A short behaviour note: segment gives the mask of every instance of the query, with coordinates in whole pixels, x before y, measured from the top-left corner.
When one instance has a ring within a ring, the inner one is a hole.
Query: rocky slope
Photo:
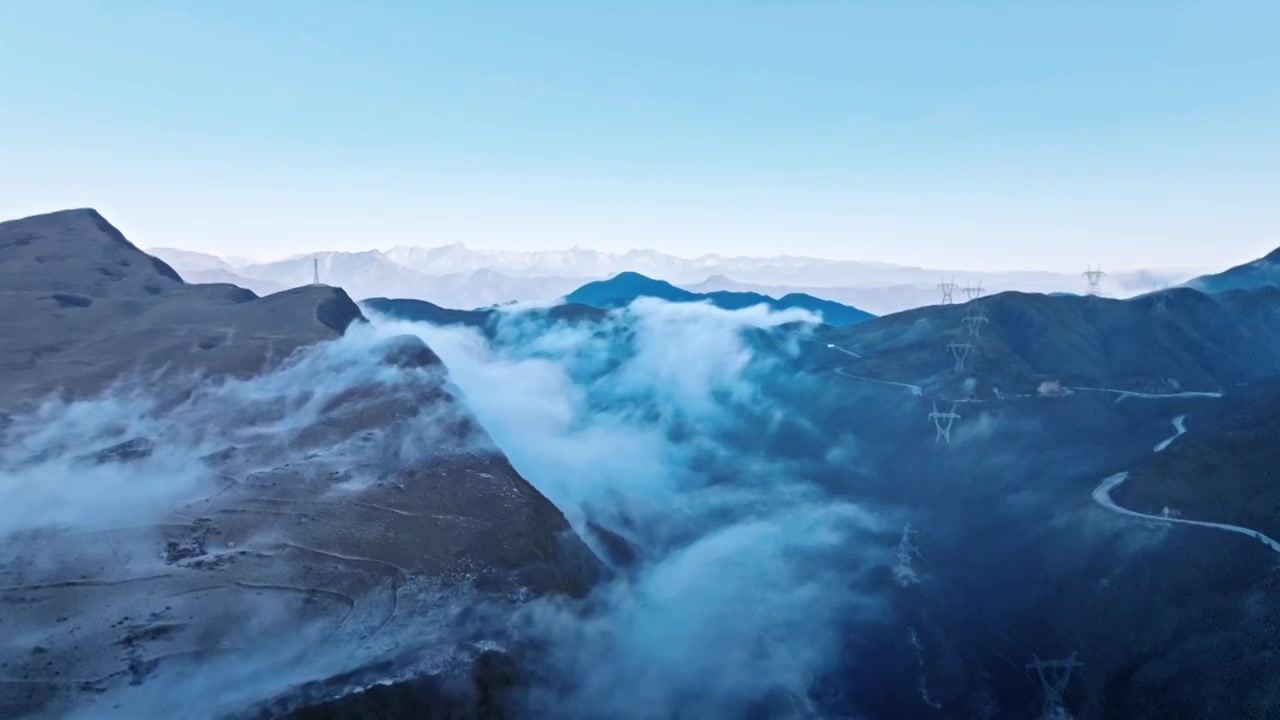
[[[0,223],[0,373],[6,388],[0,426],[0,545],[0,713],[7,717],[112,714],[135,717],[217,717],[271,702],[275,713],[392,675],[436,675],[466,664],[478,651],[441,625],[481,597],[507,602],[547,592],[581,593],[602,569],[554,506],[516,472],[463,405],[438,357],[417,338],[379,336],[341,289],[313,285],[265,297],[228,285],[188,285],[167,264],[143,254],[93,210],[76,210]]]
[[[80,396],[100,391],[127,371],[203,372],[245,376],[264,370],[268,362],[281,360],[300,347],[340,336],[351,323],[362,319],[358,309],[342,290],[321,286],[301,288],[264,298],[232,285],[188,285],[165,263],[142,253],[94,210],[75,210],[0,223],[0,289],[4,305],[0,329],[7,341],[0,350],[0,372],[4,372],[11,391],[3,401],[7,404],[40,397],[55,391]]]

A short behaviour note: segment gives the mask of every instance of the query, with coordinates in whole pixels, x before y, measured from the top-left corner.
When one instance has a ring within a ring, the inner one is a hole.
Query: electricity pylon
[[[1168,295],[1166,291],[1168,290],[1168,283],[1166,282],[1163,287],[1157,290],[1154,295],[1153,313],[1157,315],[1166,315],[1168,312]]]
[[[953,277],[951,281],[948,281],[944,278],[937,287],[942,292],[942,300],[941,304],[945,305],[953,303],[953,295],[958,286]]]
[[[1072,653],[1071,657],[1060,660],[1041,660],[1033,655],[1033,662],[1027,664],[1027,671],[1035,669],[1039,677],[1044,695],[1043,700],[1043,719],[1048,720],[1060,720],[1070,717],[1065,708],[1063,696],[1073,670],[1084,665],[1075,659],[1076,654]]]
[[[953,403],[951,411],[947,412],[939,412],[935,403],[934,408],[928,417],[934,422],[937,432],[935,442],[945,440],[949,446],[951,443],[951,438],[950,434],[954,421],[962,417],[955,412],[956,404]]]
[[[975,311],[971,309],[966,316],[962,318],[962,322],[966,327],[970,336],[976,337],[980,338],[980,329],[983,324],[989,323],[989,319],[982,308],[979,308]]]
[[[318,258],[313,258],[313,285],[319,285],[320,283],[319,273],[318,266]]]
[[[1101,263],[1096,269],[1089,265],[1087,270],[1081,275],[1087,280],[1087,294],[1096,296],[1101,294],[1101,280],[1107,275],[1102,270]]]
[[[967,298],[971,301],[981,297],[986,292],[982,286],[982,282],[980,279],[976,286],[967,284],[963,291]]]
[[[896,551],[897,563],[893,569],[893,573],[895,580],[900,586],[905,587],[920,583],[919,578],[913,567],[913,558],[920,553],[913,541],[916,531],[909,523],[904,526],[901,538]]]
[[[963,343],[953,342],[947,345],[948,350],[952,353],[955,358],[955,369],[963,372],[966,359],[968,355],[973,348],[972,344],[967,342]]]

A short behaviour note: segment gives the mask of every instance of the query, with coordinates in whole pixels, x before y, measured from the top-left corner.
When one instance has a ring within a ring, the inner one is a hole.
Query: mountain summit
[[[586,284],[566,297],[566,302],[603,308],[624,306],[641,297],[655,298],[671,302],[707,302],[725,310],[738,310],[763,304],[773,310],[801,309],[819,315],[826,324],[836,326],[853,325],[871,319],[873,315],[857,308],[799,293],[792,293],[777,299],[759,293],[722,291],[707,293],[697,293],[679,288],[665,281],[654,279],[636,272],[623,272],[609,279]]]

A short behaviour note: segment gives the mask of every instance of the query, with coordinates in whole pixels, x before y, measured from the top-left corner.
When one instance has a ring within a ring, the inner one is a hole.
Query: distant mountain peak
[[[627,304],[641,297],[652,297],[672,301],[687,301],[694,298],[695,294],[677,287],[668,282],[655,279],[633,271],[625,271],[605,280],[588,283],[572,293],[565,299],[569,302],[604,308]]]
[[[694,302],[705,301],[725,310],[738,310],[763,304],[775,310],[802,309],[818,315],[828,324],[840,326],[855,324],[873,318],[871,314],[853,307],[799,293],[792,293],[778,300],[758,293],[722,291],[706,293],[695,293],[633,271],[621,272],[610,279],[586,284],[566,297],[565,302],[603,308],[625,306],[642,297],[656,298],[670,302]]]
[[[658,283],[669,284],[664,281],[652,278],[638,272],[632,271],[623,271],[612,277],[609,281],[644,281],[652,283]]]

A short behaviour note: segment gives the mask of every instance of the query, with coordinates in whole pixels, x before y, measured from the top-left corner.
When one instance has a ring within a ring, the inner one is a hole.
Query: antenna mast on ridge
[[[318,266],[318,258],[313,258],[313,285],[319,285],[320,283],[319,273]]]

